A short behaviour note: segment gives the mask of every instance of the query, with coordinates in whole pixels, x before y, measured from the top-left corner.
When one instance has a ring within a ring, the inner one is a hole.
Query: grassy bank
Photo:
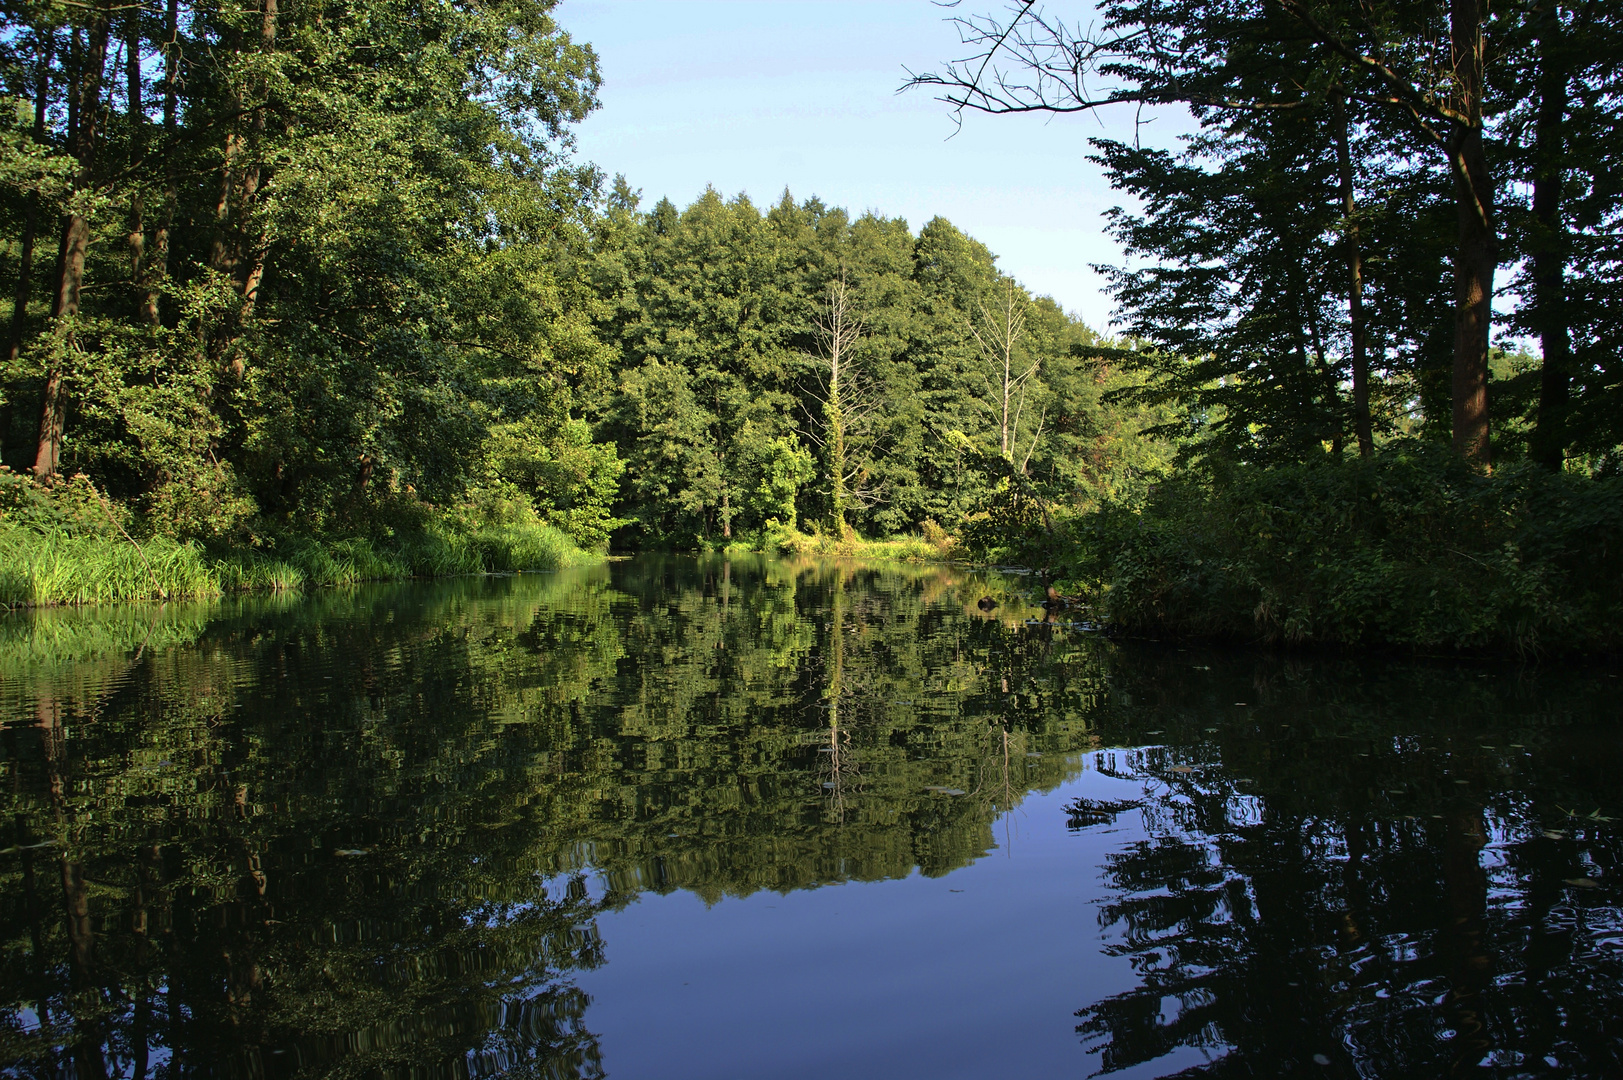
[[[723,550],[797,556],[877,559],[908,562],[947,562],[962,555],[955,538],[949,535],[932,521],[925,521],[919,535],[873,540],[863,539],[849,525],[841,532],[825,531],[814,525],[812,532],[806,533],[792,527],[776,527],[757,534],[741,537]]]
[[[368,537],[261,536],[253,545],[205,545],[141,533],[140,524],[79,479],[46,489],[14,474],[0,475],[0,606],[31,606],[153,599],[210,598],[237,591],[288,589],[429,576],[552,569],[589,559],[563,531],[536,520],[510,520],[480,524],[449,518],[421,517],[414,528]]]
[[[560,531],[545,525],[494,527],[473,532],[433,531],[382,543],[364,538],[283,542],[269,549],[211,551],[160,537],[132,540],[116,533],[74,534],[0,525],[0,606],[23,606],[153,599],[207,598],[243,590],[288,589],[441,575],[554,569],[588,558]]]
[[[1266,468],[1228,467],[1162,484],[1142,506],[1113,505],[1067,524],[1053,560],[1062,590],[1083,596],[1105,622],[1123,631],[1150,636],[1392,647],[1432,651],[1580,653],[1623,648],[1623,479],[1551,473],[1522,464],[1479,476],[1446,452],[1417,448],[1384,452],[1371,459]]]

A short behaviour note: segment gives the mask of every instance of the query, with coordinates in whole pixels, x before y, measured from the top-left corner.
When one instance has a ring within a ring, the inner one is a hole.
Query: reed
[[[0,524],[0,605],[19,606],[206,597],[218,596],[222,590],[218,577],[199,548],[159,537],[136,543],[121,536],[97,533],[78,534],[54,533]]]

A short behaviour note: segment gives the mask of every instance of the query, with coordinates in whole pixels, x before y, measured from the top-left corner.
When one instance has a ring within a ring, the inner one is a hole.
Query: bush
[[[1162,484],[1140,509],[1115,503],[1071,524],[1060,588],[1087,596],[1105,621],[1127,632],[1171,636],[1488,651],[1606,651],[1623,645],[1623,481],[1549,472],[1520,463],[1481,477],[1443,448],[1410,447],[1387,450],[1373,459],[1272,467],[1231,466]]]
[[[851,557],[910,562],[948,561],[956,551],[956,541],[932,521],[925,521],[923,537],[904,536],[883,540],[863,540],[848,523],[839,535],[822,531],[820,526],[815,525],[809,535],[770,519],[766,532],[732,546],[740,550],[761,551],[790,556]]]

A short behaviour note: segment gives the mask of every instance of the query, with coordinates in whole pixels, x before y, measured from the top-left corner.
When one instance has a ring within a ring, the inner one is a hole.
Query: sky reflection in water
[[[1618,683],[1612,671],[1412,663],[1111,644],[1026,604],[1027,579],[939,568],[650,557],[560,574],[427,583],[210,605],[21,614],[0,618],[0,763],[7,834],[0,841],[0,1060],[12,1075],[1077,1076],[1520,1076],[1623,1076],[1623,889],[1619,889]]]

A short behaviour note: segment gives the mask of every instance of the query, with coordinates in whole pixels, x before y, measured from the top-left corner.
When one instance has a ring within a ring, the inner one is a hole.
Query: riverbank
[[[127,509],[104,498],[82,476],[46,487],[12,473],[0,473],[0,608],[151,600],[206,599],[239,592],[288,589],[476,573],[551,570],[597,558],[578,547],[568,534],[541,521],[520,519],[468,521],[445,515],[418,514],[408,527],[374,530],[375,535],[302,535],[287,529],[263,529],[248,542],[208,544],[148,533]]]
[[[1058,535],[1026,556],[1049,567],[1061,592],[1081,597],[1097,620],[1127,635],[1175,639],[1516,655],[1602,654],[1623,651],[1623,476],[1599,477],[1516,464],[1482,476],[1448,453],[1418,448],[1383,452],[1370,459],[1267,467],[1230,465],[1164,482],[1139,505],[1115,504],[1060,524]]]
[[[103,533],[74,534],[0,525],[0,606],[13,607],[161,599],[205,599],[243,591],[278,590],[475,573],[551,570],[594,558],[576,547],[563,532],[545,525],[493,527],[466,533],[436,530],[382,544],[366,538],[285,541],[268,550],[210,550],[158,536],[140,540]]]
[[[965,561],[970,558],[957,540],[933,521],[925,520],[918,535],[897,536],[884,539],[864,539],[849,525],[839,532],[825,531],[815,524],[810,534],[793,527],[779,526],[740,537],[722,546],[721,551],[838,558],[859,558],[906,562],[946,562]]]

